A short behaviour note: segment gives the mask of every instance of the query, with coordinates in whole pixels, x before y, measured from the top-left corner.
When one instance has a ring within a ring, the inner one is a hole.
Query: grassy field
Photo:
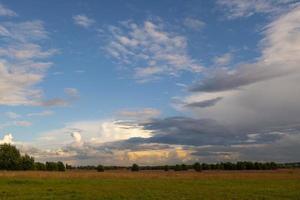
[[[219,172],[203,172],[199,173],[193,172],[157,172],[151,171],[141,172],[117,171],[98,173],[100,172],[86,171],[50,172],[0,172],[0,199],[54,199],[58,200],[63,199],[89,199],[112,200],[156,200],[160,199],[167,200],[199,200],[203,199],[214,200],[232,199],[240,200],[247,199],[251,200],[262,199],[296,199],[300,200],[300,170],[279,170],[275,171],[228,172],[221,171]]]

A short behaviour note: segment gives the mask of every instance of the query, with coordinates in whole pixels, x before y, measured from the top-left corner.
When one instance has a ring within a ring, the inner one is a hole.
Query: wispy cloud
[[[186,27],[191,29],[194,30],[198,31],[200,30],[205,26],[205,22],[202,21],[198,19],[194,18],[193,18],[187,17],[189,18],[185,18],[183,23],[185,27],[186,25]]]
[[[48,110],[44,110],[46,111],[32,113],[28,113],[27,115],[28,117],[32,117],[41,116],[41,117],[53,115],[54,113],[54,111]]]
[[[75,24],[85,28],[89,28],[91,26],[95,23],[95,20],[92,19],[83,14],[81,14],[73,16],[73,19]]]
[[[233,57],[232,53],[225,53],[225,54],[215,57],[214,57],[213,61],[215,65],[217,65],[222,66],[227,65],[232,61]]]
[[[14,122],[16,126],[27,127],[31,126],[33,124],[31,122],[27,121],[23,121],[25,120],[21,121],[16,121]]]
[[[224,10],[225,14],[228,19],[233,19],[243,17],[248,17],[253,15],[257,13],[278,13],[288,8],[293,4],[297,2],[298,1],[292,0],[240,0],[217,0],[217,4],[219,8]]]
[[[65,88],[64,91],[69,97],[79,97],[79,91],[75,88]]]
[[[42,98],[42,90],[34,87],[37,84],[41,82],[46,74],[47,69],[53,64],[50,62],[45,62],[44,60],[58,52],[54,49],[43,50],[40,42],[48,38],[48,33],[45,29],[42,21],[36,20],[35,21],[17,22],[0,22],[0,35],[7,41],[0,47],[0,104],[5,105],[36,105]]]
[[[144,108],[142,109],[125,109],[118,112],[117,114],[120,118],[127,119],[142,120],[146,120],[157,117],[162,113],[158,110],[153,108]]]
[[[0,16],[4,16],[13,17],[17,16],[17,13],[1,4],[0,5]]]
[[[185,37],[175,33],[166,31],[162,23],[156,24],[150,21],[146,21],[141,25],[131,22],[124,22],[120,27],[112,26],[110,28],[110,33],[112,36],[109,43],[106,48],[106,50],[112,58],[116,59],[120,63],[128,69],[132,70],[135,78],[141,81],[145,81],[165,75],[176,75],[182,71],[199,72],[202,70],[202,66],[195,60],[190,57],[187,50],[187,42]]]
[[[21,117],[21,115],[14,112],[6,112],[5,114],[8,118],[12,119],[16,119]]]

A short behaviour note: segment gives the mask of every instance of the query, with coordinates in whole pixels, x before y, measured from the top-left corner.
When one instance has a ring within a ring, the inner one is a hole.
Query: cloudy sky
[[[111,1],[83,0],[67,1],[55,0],[43,1],[29,0],[25,1],[0,0],[0,143],[11,143],[18,146],[22,152],[32,154],[38,161],[59,160],[75,165],[99,164],[112,165],[129,165],[136,163],[145,165],[203,162],[237,161],[242,160],[289,162],[300,161],[300,2],[296,0],[217,0],[213,1],[199,0],[128,1],[116,0]]]

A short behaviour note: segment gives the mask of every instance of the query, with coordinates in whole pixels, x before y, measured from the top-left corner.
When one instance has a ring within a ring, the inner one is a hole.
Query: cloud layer
[[[109,43],[106,48],[106,50],[112,58],[131,69],[133,72],[135,78],[141,81],[147,81],[161,76],[162,75],[175,75],[182,71],[199,72],[202,70],[202,66],[188,55],[187,48],[187,42],[185,37],[168,31],[164,30],[164,26],[160,23],[156,24],[150,21],[146,21],[141,25],[131,22],[123,22],[121,27],[110,26],[110,33],[112,36]]]

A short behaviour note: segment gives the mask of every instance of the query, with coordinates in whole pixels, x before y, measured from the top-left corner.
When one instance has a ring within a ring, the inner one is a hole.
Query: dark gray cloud
[[[195,102],[184,105],[187,107],[189,107],[194,108],[192,107],[198,108],[196,107],[203,108],[213,106],[217,104],[217,103],[223,99],[223,97],[219,97],[211,99],[198,102]]]
[[[231,90],[240,88],[240,87],[263,81],[282,76],[288,75],[296,71],[296,69],[282,68],[276,66],[265,65],[261,63],[256,63],[254,64],[242,65],[233,72],[229,70],[223,69],[218,69],[212,72],[204,79],[194,85],[190,87],[190,91],[195,92],[217,92]]]

